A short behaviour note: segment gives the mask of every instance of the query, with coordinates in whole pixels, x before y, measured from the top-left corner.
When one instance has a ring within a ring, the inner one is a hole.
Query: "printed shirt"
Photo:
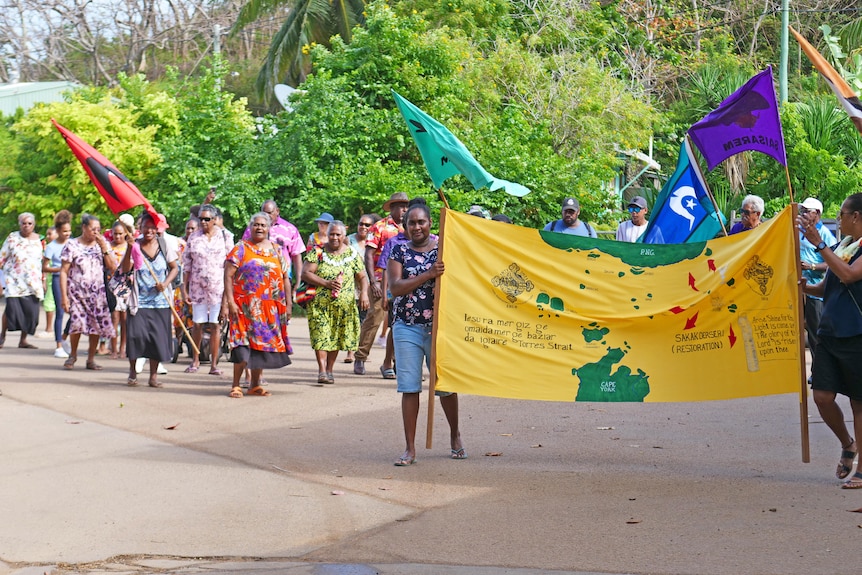
[[[153,309],[160,309],[170,307],[169,301],[163,292],[159,292],[155,288],[156,282],[152,275],[154,274],[162,284],[168,276],[168,262],[176,261],[176,254],[169,245],[166,245],[168,253],[164,255],[161,250],[157,251],[155,257],[151,259],[141,248],[141,254],[147,261],[153,273],[151,274],[146,265],[139,269],[134,270],[138,288],[138,308]]]
[[[399,232],[398,234],[387,240],[382,250],[377,264],[384,270],[387,269],[387,263],[391,256],[392,249],[397,245],[409,243],[409,240],[403,232]],[[429,240],[435,242],[439,239],[437,235],[433,234],[429,234]]]
[[[7,297],[22,297],[34,295],[41,300],[44,296],[44,290],[42,284],[42,244],[37,235],[32,233],[30,237],[37,241],[32,241],[22,237],[19,232],[12,232],[7,238],[0,249],[0,267],[5,275]]]
[[[436,278],[423,283],[411,292],[401,296],[396,296],[393,301],[394,318],[410,325],[426,325],[432,323],[433,316],[434,294]],[[419,252],[410,248],[408,243],[396,245],[392,250],[391,259],[402,264],[402,279],[413,277],[417,276],[429,270],[437,260],[438,254],[438,246],[426,252]]]
[[[816,246],[811,244],[800,232],[800,260],[807,263],[818,264],[824,261],[820,253],[815,251]],[[831,232],[821,221],[816,226],[822,240],[828,246],[832,246],[838,242]],[[815,284],[820,282],[824,278],[825,271],[803,270],[802,274],[807,280],[808,284]]]
[[[393,219],[390,215],[374,224],[370,230],[366,242],[366,251],[369,247],[374,249],[374,274],[376,281],[381,281],[384,268],[379,267],[381,253],[387,241],[403,230],[402,226],[395,223]]]
[[[186,247],[182,255],[182,262],[184,277],[188,279],[188,297],[192,303],[199,304],[215,305],[221,303],[224,290],[224,263],[228,253],[234,245],[227,245],[227,238],[217,230],[211,237],[206,234],[201,230],[196,230],[188,238]]]

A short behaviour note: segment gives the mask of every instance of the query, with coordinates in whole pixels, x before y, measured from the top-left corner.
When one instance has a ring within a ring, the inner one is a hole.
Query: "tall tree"
[[[259,93],[268,102],[275,84],[282,82],[295,86],[304,80],[310,70],[310,48],[317,44],[330,47],[330,39],[337,35],[346,43],[351,42],[353,26],[365,22],[364,12],[366,5],[365,0],[251,0],[243,6],[233,27],[233,33],[238,32],[264,15],[271,15],[285,18],[284,23],[272,38],[269,49],[258,76],[256,84]]]

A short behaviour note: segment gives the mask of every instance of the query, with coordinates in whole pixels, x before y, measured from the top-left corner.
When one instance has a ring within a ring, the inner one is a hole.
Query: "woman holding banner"
[[[435,280],[446,271],[443,262],[438,259],[438,245],[436,239],[431,239],[430,229],[431,221],[429,209],[424,203],[418,203],[409,207],[404,217],[406,234],[411,241],[393,247],[387,267],[387,283],[394,299],[392,303],[394,322],[392,329],[393,339],[397,361],[397,389],[402,395],[402,415],[406,444],[405,452],[395,461],[394,466],[408,466],[416,461],[415,438],[422,383],[422,361],[430,368]],[[450,427],[451,459],[465,459],[467,455],[463,447],[459,431],[458,398],[456,393],[437,392]]]
[[[806,294],[824,298],[824,303],[812,371],[813,398],[824,421],[839,440],[842,448],[836,475],[840,480],[850,475],[858,449],[856,442],[847,429],[842,411],[835,398],[839,393],[849,397],[854,421],[853,427],[856,437],[862,437],[862,365],[859,361],[862,345],[862,265],[860,245],[862,241],[862,192],[848,197],[842,204],[838,218],[842,240],[833,246],[827,246],[818,233],[814,216],[809,213],[798,216],[798,223],[805,238],[814,245],[828,267],[824,280],[814,285],[803,284],[803,290]],[[862,472],[858,471],[841,486],[845,489],[862,489]]]

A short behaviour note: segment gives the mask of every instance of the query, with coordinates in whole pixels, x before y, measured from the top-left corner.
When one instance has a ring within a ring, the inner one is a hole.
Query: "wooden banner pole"
[[[802,274],[801,261],[798,256],[796,268],[797,273],[798,299],[797,303],[798,309],[798,323],[800,363],[800,375],[799,414],[800,419],[802,462],[810,463],[810,448],[808,414],[808,387],[806,373],[805,335],[804,308],[806,297],[802,289]],[[792,202],[793,238],[794,253],[798,255],[800,251],[800,234],[796,224],[798,212],[798,204]]]
[[[437,366],[437,337],[439,306],[443,281],[445,277],[445,273],[436,279],[434,302],[434,310],[432,322],[432,340],[429,383],[428,404],[428,411],[426,433],[426,449],[431,449],[433,444],[433,419],[435,403],[435,393],[437,373],[436,364]],[[440,218],[438,249],[438,260],[442,260],[443,256],[443,241],[446,216],[448,208],[442,208]]]

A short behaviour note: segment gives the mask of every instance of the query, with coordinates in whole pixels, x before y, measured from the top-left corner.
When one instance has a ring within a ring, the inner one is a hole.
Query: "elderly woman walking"
[[[307,284],[317,287],[315,296],[308,304],[307,312],[311,344],[315,352],[318,365],[318,384],[334,384],[333,369],[339,350],[357,350],[360,325],[358,312],[354,298],[356,287],[360,289],[359,308],[365,310],[369,308],[368,286],[363,261],[358,252],[351,248],[346,238],[346,229],[341,221],[335,220],[327,227],[327,241],[322,248],[314,248],[306,253],[302,277]]]
[[[292,301],[291,286],[289,279],[289,264],[285,259],[281,247],[268,239],[271,222],[269,215],[260,211],[252,216],[249,225],[250,237],[237,243],[227,256],[224,274],[224,299],[222,315],[230,318],[230,361],[234,364],[232,387],[228,397],[243,398],[243,392],[239,381],[246,367],[251,370],[251,380],[247,395],[268,396],[272,394],[261,387],[261,377],[264,369],[276,369],[290,364],[291,349],[286,327],[291,315],[291,307],[285,303]]]
[[[40,302],[45,295],[42,280],[42,243],[35,231],[35,217],[32,213],[26,212],[19,215],[18,219],[19,231],[10,233],[0,248],[0,269],[5,273],[5,283],[6,306],[2,319],[2,330],[0,330],[0,349],[4,346],[7,331],[21,331],[18,348],[35,349],[35,346],[27,342],[27,336],[34,334],[38,324],[40,311]]]
[[[105,289],[105,269],[112,273],[117,265],[109,246],[101,231],[101,224],[97,217],[86,214],[82,218],[81,236],[68,240],[62,252],[60,278],[63,310],[70,315],[70,335],[71,353],[64,363],[64,369],[73,369],[77,358],[77,348],[82,334],[88,335],[89,341],[86,368],[92,370],[102,370],[101,366],[94,361],[100,337],[111,338],[115,333]]]

